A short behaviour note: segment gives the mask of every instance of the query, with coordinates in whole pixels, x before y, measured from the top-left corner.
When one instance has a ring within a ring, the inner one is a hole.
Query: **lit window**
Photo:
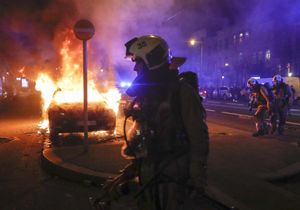
[[[29,87],[29,83],[27,79],[23,78],[21,80],[21,84],[22,88],[28,88]]]
[[[268,48],[268,50],[266,50],[265,57],[266,60],[270,60],[271,58],[271,52]]]
[[[242,33],[240,33],[239,36],[239,42],[243,42],[244,38],[244,34]]]

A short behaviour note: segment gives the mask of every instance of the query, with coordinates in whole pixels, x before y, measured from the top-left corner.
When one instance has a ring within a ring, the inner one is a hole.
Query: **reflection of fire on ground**
[[[39,125],[46,130],[50,125],[50,136],[52,132],[55,136],[61,132],[79,132],[83,131],[83,88],[82,69],[80,64],[82,56],[82,52],[80,46],[78,49],[71,52],[69,49],[71,43],[70,39],[66,39],[60,52],[62,58],[61,77],[55,82],[48,74],[44,73],[40,74],[36,80],[36,90],[40,91],[43,99],[43,122]],[[107,88],[107,90],[100,93],[97,89],[93,78],[88,78],[88,111],[89,121],[88,123],[90,131],[99,130],[107,130],[111,131],[113,126],[115,129],[115,123],[119,105],[119,101],[121,96],[117,88],[113,87]]]

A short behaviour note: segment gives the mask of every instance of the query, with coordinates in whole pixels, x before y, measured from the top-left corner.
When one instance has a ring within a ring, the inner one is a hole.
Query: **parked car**
[[[207,90],[203,88],[199,88],[199,94],[203,99],[204,101],[208,96],[208,94]]]
[[[231,94],[230,88],[226,87],[222,87],[215,89],[213,92],[213,98],[217,98],[225,100],[231,99],[232,97],[232,92]]]

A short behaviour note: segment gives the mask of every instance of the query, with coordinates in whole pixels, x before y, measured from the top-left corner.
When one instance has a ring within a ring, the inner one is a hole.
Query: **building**
[[[295,22],[288,24],[284,23],[280,24],[274,21],[269,21],[256,24],[254,28],[250,26],[237,26],[225,28],[217,32],[214,36],[206,37],[204,51],[204,70],[210,79],[206,81],[207,85],[215,84],[215,86],[244,86],[248,78],[252,76],[271,77],[276,74],[284,76],[300,76],[300,24]]]

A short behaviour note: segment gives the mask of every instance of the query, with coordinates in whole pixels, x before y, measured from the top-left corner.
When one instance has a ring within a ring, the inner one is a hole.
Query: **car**
[[[62,103],[58,104],[53,102],[48,109],[49,128],[50,134],[50,139],[53,141],[57,140],[59,133],[84,132],[83,107],[83,103]],[[105,103],[101,102],[97,103],[89,103],[88,108],[88,131],[96,131],[103,130],[107,131],[113,135],[116,125],[116,115],[113,109],[107,107]]]
[[[224,100],[227,100],[232,98],[232,94],[230,90],[230,88],[223,86],[225,87],[221,87],[214,90],[212,96],[213,94],[213,98],[220,98]]]
[[[199,88],[199,94],[204,100],[208,97],[208,93],[206,89],[202,88]]]

